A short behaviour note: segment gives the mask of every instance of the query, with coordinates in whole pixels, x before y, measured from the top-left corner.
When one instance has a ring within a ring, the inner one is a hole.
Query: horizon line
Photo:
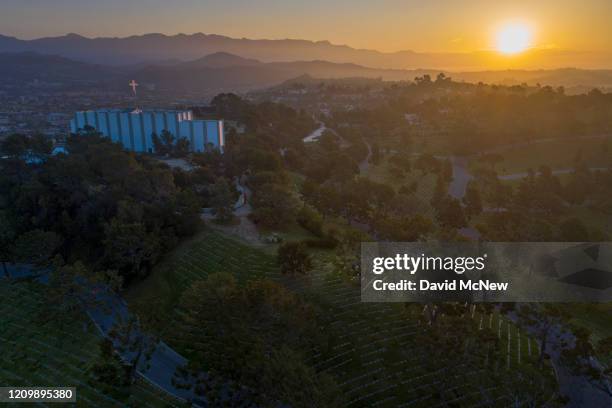
[[[223,34],[209,33],[199,31],[190,33],[178,32],[172,34],[161,32],[149,32],[119,36],[106,36],[102,35],[90,36],[74,32],[69,32],[61,34],[24,38],[0,32],[0,37],[4,37],[26,42],[50,39],[56,39],[73,36],[89,40],[119,40],[137,37],[142,37],[158,35],[168,38],[184,36],[187,37],[193,36],[220,37],[232,40],[261,41],[265,41],[276,42],[285,41],[306,42],[314,44],[326,44],[333,47],[348,48],[358,51],[371,51],[389,55],[404,53],[443,55],[465,55],[482,53],[497,52],[492,48],[488,48],[476,49],[468,51],[428,51],[409,49],[400,49],[392,51],[384,51],[374,48],[364,48],[356,47],[346,44],[334,43],[328,40],[316,40],[300,38],[281,37],[277,38],[263,38],[235,37]],[[608,54],[612,55],[612,51],[606,50],[582,50],[541,45],[532,47],[521,54],[537,51],[546,51],[559,52]]]

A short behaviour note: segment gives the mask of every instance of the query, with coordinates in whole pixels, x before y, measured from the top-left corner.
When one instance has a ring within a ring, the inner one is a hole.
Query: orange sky
[[[384,51],[409,50],[428,52],[466,52],[493,48],[494,44],[494,33],[499,24],[508,20],[519,20],[527,22],[533,27],[533,47],[612,52],[612,0],[517,0],[513,1],[441,0],[351,0],[224,0],[220,1],[206,0],[53,0],[2,0],[3,6],[0,15],[0,33],[24,38],[30,38],[75,32],[88,36],[123,36],[151,32],[160,32],[170,34],[200,32],[222,34],[234,37],[263,38],[298,38],[314,40],[328,40],[334,43]]]

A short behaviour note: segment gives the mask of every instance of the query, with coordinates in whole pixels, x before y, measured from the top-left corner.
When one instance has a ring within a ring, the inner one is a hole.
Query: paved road
[[[544,138],[534,139],[529,141],[523,142],[519,142],[502,145],[482,151],[476,154],[477,155],[485,154],[490,153],[498,153],[510,149],[521,147],[528,147],[537,144],[552,142],[557,141],[570,141],[586,139],[604,139],[612,137],[608,134],[599,134],[597,135],[589,135],[569,138],[565,137],[561,138]]]
[[[504,180],[516,180],[528,177],[528,172],[520,172],[518,173],[499,175],[497,179]],[[563,169],[555,169],[550,172],[554,175],[570,174],[576,171],[574,168],[567,168]],[[589,170],[594,171],[606,171],[610,168],[603,167],[590,167]],[[534,174],[539,175],[539,171]]]
[[[453,171],[453,179],[449,186],[449,194],[454,198],[461,200],[465,195],[468,183],[474,177],[469,173],[468,166],[468,159],[464,157],[452,156],[450,157]]]
[[[564,350],[574,346],[575,342],[575,337],[560,326],[555,326],[551,331],[549,338],[557,340],[551,342],[547,347],[547,353],[549,354],[557,376],[560,392],[570,400],[565,408],[572,408],[611,407],[612,400],[607,394],[594,387],[582,376],[574,376],[561,362],[561,354]],[[537,326],[523,328],[532,335],[536,332]],[[517,322],[517,315],[513,312],[508,315],[510,320]]]
[[[315,130],[309,135],[303,139],[303,142],[306,143],[316,142],[322,135],[327,128],[323,122],[318,122],[320,127]]]
[[[234,206],[234,215],[239,216],[248,216],[252,212],[252,208],[250,202],[252,195],[252,191],[248,188],[244,182],[242,175],[240,178],[236,178],[235,182],[236,188],[240,194],[240,196],[238,200]]]
[[[177,398],[188,401],[199,401],[199,405],[206,405],[205,401],[191,389],[188,390],[175,387],[172,382],[175,373],[180,367],[184,367],[188,361],[162,341],[159,341],[156,345],[149,361],[142,359],[139,363],[138,370],[139,374],[151,384]],[[89,310],[87,313],[103,336],[107,336],[115,324],[122,319],[125,321],[130,315],[127,303],[119,296],[103,292],[98,296],[103,302],[103,308]],[[135,358],[135,353],[125,352],[121,356],[127,360]]]
[[[201,216],[204,220],[209,221],[208,225],[212,228],[234,236],[249,243],[251,246],[261,247],[265,246],[255,224],[248,218],[252,211],[252,207],[250,203],[252,192],[244,183],[243,176],[240,180],[236,180],[236,187],[242,196],[234,206],[234,214],[238,222],[227,225],[214,223],[214,216],[211,211],[207,211]]]
[[[161,390],[180,400],[191,401],[196,401],[198,406],[206,406],[206,402],[191,389],[187,390],[175,387],[172,383],[172,379],[176,370],[186,364],[187,360],[168,346],[163,342],[159,342],[156,346],[151,358],[148,362],[143,361],[139,364],[138,373],[147,381]],[[120,297],[103,290],[97,293],[103,304],[102,308],[88,310],[87,312],[102,336],[107,336],[113,325],[121,319],[126,319],[129,315],[127,303]],[[14,279],[31,277],[40,274],[25,266],[9,266],[10,277]],[[48,283],[48,273],[42,273],[37,280],[43,283]],[[125,353],[121,356],[128,360],[132,357],[133,353]]]
[[[557,345],[552,347],[549,353],[556,372],[558,377],[559,385],[562,394],[570,398],[570,402],[567,406],[572,408],[585,407],[602,407],[611,405],[612,400],[608,395],[592,386],[584,377],[574,376],[561,363],[561,353],[563,349]],[[464,197],[467,185],[472,178],[467,167],[467,159],[463,158],[452,157],[453,169],[453,180],[449,188],[449,194],[455,198],[460,199]],[[479,236],[479,232],[472,228],[462,228],[458,233],[471,239],[477,239]],[[500,180],[513,180],[527,177],[528,173],[525,172],[499,176]],[[561,328],[556,328],[557,332],[569,345],[573,344],[573,340],[570,335],[565,334],[561,334]],[[575,169],[559,169],[551,171],[554,175],[573,173]],[[607,168],[594,167],[590,170],[607,170]]]
[[[612,405],[612,398],[594,387],[583,377],[572,375],[561,363],[561,353],[563,349],[559,345],[551,347],[549,353],[557,374],[561,393],[571,399],[567,407],[573,408],[586,407],[608,407]],[[468,183],[473,177],[468,170],[468,157],[450,156],[453,170],[453,179],[449,186],[448,193],[453,197],[460,200],[465,196]],[[516,147],[527,146],[531,144],[548,142],[555,139],[542,139],[525,143],[509,145],[487,151],[487,153],[494,152]],[[458,230],[460,234],[470,239],[477,239],[480,235],[478,231],[469,227]],[[515,173],[498,177],[503,180],[512,180],[526,177],[528,173]],[[555,175],[572,173],[575,169],[558,169],[551,172]],[[565,339],[569,345],[573,343],[566,333]],[[590,170],[609,170],[606,168],[595,167]],[[505,209],[488,209],[492,211],[501,211]]]
[[[468,167],[468,159],[464,157],[450,156],[451,164],[452,162],[453,179],[449,185],[448,192],[450,196],[461,201],[466,194],[467,186],[473,177],[469,172]],[[463,227],[458,230],[458,234],[470,240],[478,240],[481,235],[479,231],[472,227]]]
[[[372,149],[370,144],[364,139],[364,143],[366,144],[368,151],[366,158],[359,163],[359,169],[361,174],[362,174],[368,170],[370,164],[370,160],[372,153]]]

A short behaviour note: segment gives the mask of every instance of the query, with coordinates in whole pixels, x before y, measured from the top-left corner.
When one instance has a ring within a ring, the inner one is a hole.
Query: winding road
[[[465,196],[468,184],[473,177],[469,172],[468,165],[468,159],[465,157],[451,156],[450,159],[452,164],[453,178],[449,186],[448,192],[451,197],[461,200]]]
[[[592,386],[585,377],[573,375],[561,362],[561,354],[564,347],[571,347],[574,338],[569,334],[563,332],[561,327],[557,326],[555,336],[563,339],[566,345],[555,344],[550,347],[549,354],[556,373],[561,393],[570,399],[566,407],[572,408],[589,407],[608,407],[612,405],[612,398],[604,392]],[[464,157],[458,157],[452,156],[453,179],[449,186],[449,194],[453,197],[460,200],[464,197],[469,182],[473,177],[468,170],[468,159]],[[480,234],[474,228],[469,227],[458,230],[460,234],[470,239],[478,239]],[[497,176],[501,180],[518,180],[528,176],[527,172]],[[576,170],[572,168],[558,169],[552,171],[552,175],[569,174]],[[604,171],[609,168],[594,167],[589,169],[595,171],[599,170]]]
[[[499,180],[517,180],[528,177],[529,173],[525,172],[520,172],[518,173],[506,174],[497,176]],[[572,174],[571,173],[575,172],[575,168],[566,168],[562,169],[555,169],[550,172],[554,175]],[[606,171],[610,168],[603,167],[590,167],[589,170],[594,171]],[[540,174],[539,172],[535,172],[536,175]]]
[[[173,378],[177,369],[186,365],[187,360],[163,342],[159,341],[156,345],[149,361],[141,360],[138,366],[137,372],[144,380],[160,390],[181,401],[186,402],[191,401],[197,406],[207,406],[206,400],[194,392],[193,387],[189,389],[179,388],[173,384]],[[107,337],[113,326],[118,322],[125,319],[129,316],[128,305],[122,298],[105,290],[96,292],[102,306],[88,310],[86,312],[102,336]],[[26,265],[9,265],[8,267],[11,279],[19,279],[34,278],[44,284],[48,284],[48,274],[39,272]],[[120,355],[127,361],[134,357],[134,353],[126,352]],[[6,278],[0,276],[0,281]]]
[[[315,129],[310,135],[306,136],[303,140],[304,143],[309,143],[318,141],[318,140],[322,135],[327,128],[325,124],[320,121],[316,122],[319,124],[319,128]]]

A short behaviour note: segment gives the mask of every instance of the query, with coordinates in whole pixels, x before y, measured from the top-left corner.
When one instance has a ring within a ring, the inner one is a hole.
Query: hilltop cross
[[[130,88],[131,87],[134,94],[135,97],[136,95],[136,88],[139,84],[134,80],[133,81],[133,78],[129,84]]]

